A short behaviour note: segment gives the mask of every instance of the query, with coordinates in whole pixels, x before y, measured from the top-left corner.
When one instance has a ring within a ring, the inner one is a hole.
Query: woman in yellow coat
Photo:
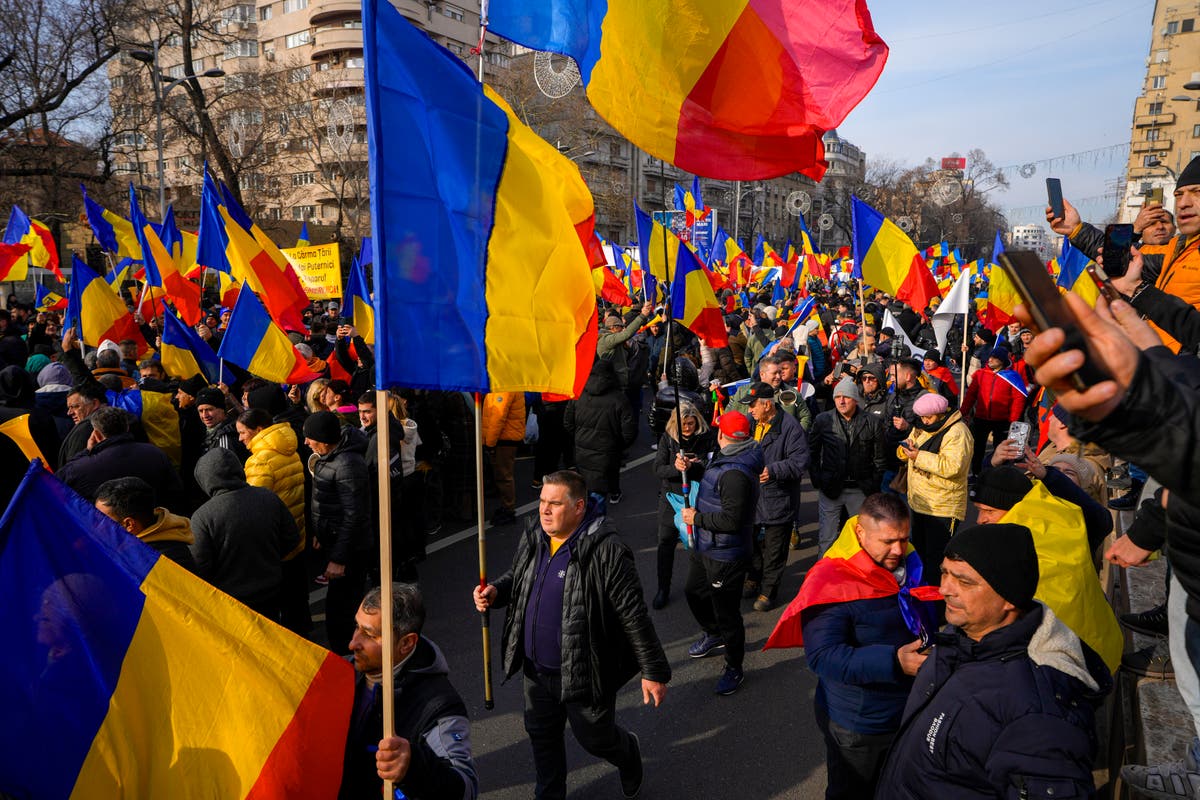
[[[301,535],[299,545],[283,559],[282,622],[287,628],[304,635],[312,625],[308,602],[308,579],[303,553],[306,545],[305,504],[305,472],[297,453],[298,439],[293,428],[287,422],[275,423],[269,412],[253,408],[241,413],[236,424],[239,439],[251,453],[244,466],[247,484],[271,490],[284,502],[293,516]]]
[[[911,540],[924,566],[923,583],[936,586],[940,581],[940,569],[944,550],[958,523],[965,518],[968,495],[968,473],[973,452],[973,441],[970,429],[963,421],[959,412],[950,410],[948,400],[939,394],[928,393],[915,400],[913,411],[920,419],[909,438],[899,445],[898,454],[901,460],[907,462],[907,498],[912,514]]]

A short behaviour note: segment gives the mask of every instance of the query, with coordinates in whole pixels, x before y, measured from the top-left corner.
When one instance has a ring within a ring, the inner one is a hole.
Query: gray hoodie
[[[235,454],[225,448],[216,448],[204,454],[197,463],[194,474],[198,485],[210,498],[193,515],[191,521],[195,541],[191,547],[198,574],[214,586],[256,610],[270,615],[277,609],[283,556],[292,551],[299,541],[299,533],[289,509],[271,490],[247,485],[242,465]]]

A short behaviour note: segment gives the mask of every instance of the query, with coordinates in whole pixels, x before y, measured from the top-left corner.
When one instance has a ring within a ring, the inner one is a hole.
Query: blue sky
[[[889,61],[876,87],[846,119],[838,133],[866,150],[868,159],[887,158],[910,164],[978,147],[998,166],[1016,165],[1128,142],[1133,105],[1144,80],[1154,0],[1063,0],[1060,6],[1033,0],[994,2],[935,0],[875,0],[869,4],[876,29],[890,47]],[[1045,203],[1045,176],[1060,177],[1068,200],[1101,197],[1124,168],[1123,152],[1111,160],[1056,165],[1052,173],[1042,164],[1029,180],[1011,173],[1010,188],[994,198],[1002,208],[1014,210],[1009,222],[1028,222],[1028,207]],[[1097,199],[1083,205],[1084,218],[1105,216],[1116,206]]]

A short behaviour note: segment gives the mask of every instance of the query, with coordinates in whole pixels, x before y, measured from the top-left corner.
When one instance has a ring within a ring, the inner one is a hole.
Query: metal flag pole
[[[664,272],[668,279],[668,286],[664,288],[664,309],[666,316],[667,333],[666,338],[666,351],[670,360],[665,369],[668,381],[673,385],[678,442],[680,446],[680,453],[683,452],[683,435],[679,388],[679,376],[675,375],[673,381],[670,374],[678,355],[673,352],[673,342],[672,331],[674,323],[672,289],[673,275],[669,274],[667,226],[663,225]],[[690,491],[686,469],[681,470],[683,504],[684,508],[690,508]],[[687,525],[687,535],[694,548],[694,530],[692,525]],[[664,219],[668,218],[664,213]]]
[[[378,511],[380,568],[380,617],[383,680],[382,713],[382,739],[394,736],[394,646],[392,577],[391,494],[390,412],[387,390],[376,387],[376,408]],[[392,798],[394,788],[391,781],[384,781],[385,797]]]
[[[960,374],[959,399],[959,409],[961,410],[966,394],[970,348],[968,343],[971,303],[970,289],[971,285],[970,275],[962,276],[968,279],[967,287],[968,303],[964,312],[963,337],[962,369]]]
[[[474,420],[476,467],[475,471],[476,485],[478,558],[479,562],[479,584],[481,591],[487,587],[487,570],[485,521],[482,449],[483,445],[482,428],[482,395],[476,391],[474,395]],[[494,709],[491,663],[489,610],[485,608],[480,614],[482,635],[484,690],[484,707],[488,710]]]

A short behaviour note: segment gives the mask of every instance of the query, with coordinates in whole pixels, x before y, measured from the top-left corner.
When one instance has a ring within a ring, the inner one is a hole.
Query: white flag
[[[931,322],[940,352],[945,350],[948,332],[954,323],[956,314],[968,314],[970,306],[971,267],[962,272],[945,298],[934,313]]]
[[[918,348],[910,338],[889,309],[885,308],[882,321],[882,327],[889,327],[894,330],[896,339],[908,348],[914,358],[923,358],[924,353],[924,349]]]

